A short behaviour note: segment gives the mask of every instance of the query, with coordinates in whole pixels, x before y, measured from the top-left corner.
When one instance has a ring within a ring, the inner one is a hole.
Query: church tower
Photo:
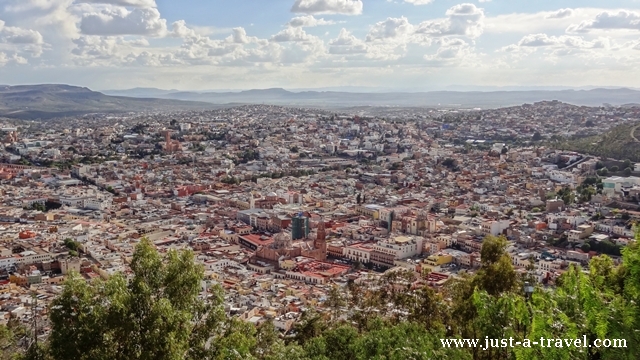
[[[327,247],[326,240],[326,232],[324,219],[321,219],[318,225],[317,232],[316,240],[314,242],[314,247],[316,250],[320,250],[322,260],[326,260]]]

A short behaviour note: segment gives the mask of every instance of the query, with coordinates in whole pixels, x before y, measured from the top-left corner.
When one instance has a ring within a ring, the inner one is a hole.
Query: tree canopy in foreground
[[[516,273],[505,251],[506,239],[489,236],[483,241],[482,268],[475,276],[465,276],[449,282],[439,291],[416,285],[417,273],[402,271],[387,272],[374,286],[352,283],[346,288],[334,287],[329,291],[324,311],[306,311],[290,336],[283,339],[270,321],[256,326],[224,315],[222,289],[216,286],[203,293],[204,271],[190,251],[171,251],[162,257],[148,240],[142,240],[134,252],[129,279],[121,274],[89,283],[77,274],[66,280],[63,293],[53,301],[50,311],[51,334],[46,343],[31,347],[23,354],[16,349],[16,336],[9,327],[0,328],[0,344],[4,348],[3,358],[68,360],[135,359],[147,360],[194,359],[334,360],[467,359],[568,359],[640,359],[640,247],[634,243],[622,251],[622,263],[618,266],[607,256],[592,258],[588,272],[572,265],[560,278],[555,289],[537,287],[530,298],[525,298],[522,286],[527,279]],[[579,338],[584,336],[590,341],[597,339],[626,339],[626,348],[526,347],[481,349],[443,347],[440,338],[508,339]]]

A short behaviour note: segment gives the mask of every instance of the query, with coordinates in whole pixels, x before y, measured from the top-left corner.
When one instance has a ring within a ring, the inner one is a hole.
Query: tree
[[[70,238],[66,238],[65,240],[64,238],[64,244],[69,250],[78,252],[79,247],[79,243]]]
[[[451,158],[446,158],[442,163],[443,166],[450,168],[452,168],[456,166],[456,162],[455,160]]]
[[[619,171],[619,167],[616,165],[615,165],[611,167],[611,171],[614,172],[615,172]]]
[[[217,287],[212,288],[206,301],[199,298],[204,272],[202,266],[195,264],[193,254],[188,251],[171,251],[163,259],[148,240],[144,238],[136,248],[131,265],[133,276],[128,282],[122,274],[114,275],[107,280],[88,283],[76,273],[65,282],[63,293],[53,301],[50,314],[51,330],[49,352],[53,359],[214,359],[224,350],[218,346],[234,335],[232,323],[223,321],[224,313],[221,307],[222,299],[221,290]]]
[[[532,141],[538,141],[542,140],[542,134],[541,136],[540,132],[536,131],[532,137]]]
[[[22,350],[19,345],[19,341],[30,335],[27,328],[20,323],[18,319],[13,318],[8,321],[7,325],[0,325],[0,359],[11,359],[15,358],[15,355],[20,353]]]
[[[626,167],[624,170],[624,175],[628,177],[629,176],[631,175],[632,171],[633,170],[629,167]]]
[[[592,197],[592,196],[596,194],[596,189],[592,186],[584,186],[584,184],[579,187],[578,188],[578,202],[582,203],[591,201]]]
[[[514,269],[509,256],[506,252],[507,241],[504,236],[495,237],[497,236],[488,235],[483,240],[481,252],[481,260],[482,266],[475,279],[475,283],[482,289],[487,291],[491,295],[497,295],[512,290],[518,285],[516,273]]]
[[[346,301],[343,296],[338,286],[332,286],[327,296],[327,299],[323,305],[331,311],[332,320],[335,321],[339,317],[341,308],[346,305]]]
[[[567,205],[571,204],[575,202],[575,196],[572,190],[568,187],[563,187],[563,188],[559,190],[556,194],[556,196],[562,199],[566,205]]]
[[[254,333],[255,343],[251,352],[256,359],[267,360],[296,360],[304,358],[304,350],[296,344],[285,345],[284,341],[280,338],[279,334],[272,321],[268,320],[258,325],[253,333]]]

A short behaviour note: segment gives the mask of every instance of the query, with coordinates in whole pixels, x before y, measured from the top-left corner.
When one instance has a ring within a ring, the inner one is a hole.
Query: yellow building
[[[16,275],[12,274],[9,278],[10,282],[20,286],[22,286],[26,285],[28,281],[27,277],[20,275]]]
[[[371,217],[376,221],[379,217],[379,210],[384,208],[383,207],[379,205],[369,204],[371,205],[366,205],[356,206],[355,211],[359,214]]]
[[[446,254],[434,254],[426,258],[423,262],[423,272],[425,267],[431,269],[442,265],[452,263],[454,258],[450,255]]]

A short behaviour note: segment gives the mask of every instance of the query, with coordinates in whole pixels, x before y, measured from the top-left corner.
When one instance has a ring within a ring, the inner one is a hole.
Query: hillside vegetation
[[[579,139],[569,139],[552,144],[553,147],[564,150],[575,151],[592,155],[620,160],[630,159],[633,162],[640,162],[640,143],[637,138],[640,138],[640,123],[621,125],[603,134]]]
[[[375,287],[353,282],[345,289],[335,286],[329,292],[322,312],[306,311],[290,337],[281,338],[271,322],[257,326],[225,316],[223,291],[219,286],[212,287],[205,302],[200,295],[204,269],[194,263],[194,253],[173,251],[161,256],[148,240],[143,240],[136,249],[131,266],[133,273],[131,279],[117,273],[106,281],[98,280],[89,283],[78,274],[67,280],[62,292],[49,309],[51,335],[46,342],[33,343],[25,353],[18,350],[16,341],[22,337],[12,328],[0,327],[0,342],[19,359],[82,360],[225,360],[229,359],[258,360],[422,360],[435,359],[468,360],[592,359],[611,360],[637,359],[640,352],[640,247],[635,243],[622,250],[622,263],[617,266],[609,256],[593,257],[588,273],[573,265],[561,276],[553,290],[537,287],[530,296],[525,296],[523,289],[525,281],[535,281],[526,275],[517,274],[506,251],[506,238],[489,236],[484,240],[481,252],[482,269],[472,276],[464,276],[447,284],[439,292],[417,282],[416,273],[409,271],[391,271],[381,278]],[[541,337],[557,339],[586,339],[589,344],[598,339],[625,339],[625,347],[576,347],[554,342],[554,346],[535,346],[495,347],[490,349],[445,347],[440,338],[503,339],[538,341]]]

